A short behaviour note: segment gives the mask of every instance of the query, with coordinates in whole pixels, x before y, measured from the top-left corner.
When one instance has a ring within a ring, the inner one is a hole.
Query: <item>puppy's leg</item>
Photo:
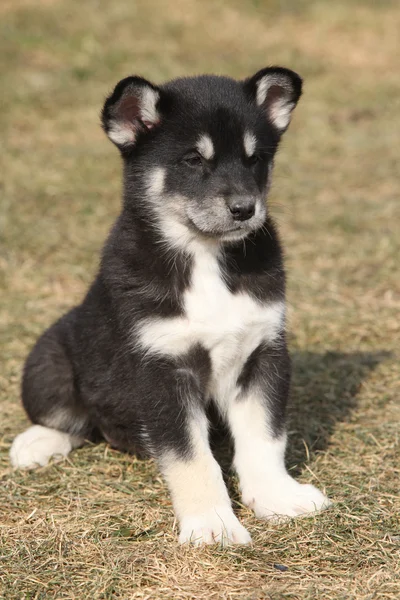
[[[211,451],[208,436],[208,423],[204,408],[206,404],[203,394],[210,367],[199,367],[199,349],[192,361],[183,359],[177,369],[171,361],[159,357],[142,365],[140,372],[141,382],[136,379],[136,386],[142,386],[146,382],[157,381],[157,385],[146,385],[146,403],[140,403],[140,415],[145,433],[143,441],[147,449],[157,461],[171,493],[173,503],[180,530],[179,543],[189,542],[197,545],[219,543],[224,545],[238,543],[246,544],[250,542],[250,536],[234,514],[220,468]],[[127,415],[124,419],[125,426],[130,421]],[[116,429],[110,434],[115,436]]]
[[[234,464],[239,476],[243,502],[254,510],[257,517],[266,518],[293,517],[321,510],[329,506],[330,502],[314,485],[298,483],[287,473],[284,462],[286,443],[284,424],[285,409],[289,387],[290,363],[284,344],[270,348],[264,346],[259,348],[249,368],[241,379],[242,393],[229,407],[228,419],[235,443],[235,453]]]
[[[27,468],[47,465],[51,457],[66,457],[71,450],[83,444],[85,438],[88,438],[92,429],[88,415],[81,402],[75,385],[72,365],[63,341],[63,328],[68,315],[54,325],[41,336],[26,361],[23,378],[22,397],[24,408],[34,425],[16,437],[10,450],[10,459],[14,467]]]
[[[251,540],[250,535],[233,513],[230,501],[220,468],[213,456],[208,441],[208,426],[206,418],[202,411],[198,410],[188,415],[187,428],[189,444],[186,455],[179,455],[171,449],[161,457],[160,463],[162,471],[170,489],[174,507],[180,526],[179,543],[191,542],[196,545],[219,543],[223,545],[234,544],[248,544]]]

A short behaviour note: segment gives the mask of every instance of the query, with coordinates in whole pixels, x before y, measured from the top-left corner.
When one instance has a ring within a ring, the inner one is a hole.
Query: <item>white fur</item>
[[[329,506],[331,502],[313,485],[297,483],[286,471],[284,460],[286,444],[286,438],[274,439],[271,433],[267,419],[268,414],[265,410],[258,394],[253,390],[246,398],[242,398],[228,407],[228,419],[235,441],[235,455],[234,464],[239,476],[243,502],[255,511],[256,517],[267,518],[294,517],[318,511]]]
[[[294,103],[288,102],[283,99],[280,99],[271,105],[270,113],[270,117],[274,125],[280,130],[286,129],[290,122],[291,113],[295,105]]]
[[[75,414],[69,409],[56,407],[55,409],[51,410],[48,414],[43,416],[42,421],[43,426],[52,429],[59,430],[68,429],[71,434],[73,435],[75,431],[82,431],[86,424],[88,417],[86,416],[80,416]]]
[[[256,138],[251,132],[247,131],[246,131],[244,135],[244,148],[247,156],[250,157],[254,154],[257,142]]]
[[[148,176],[147,181],[148,191],[150,195],[157,197],[161,195],[163,191],[164,187],[165,177],[165,169],[161,167],[158,167],[151,170]]]
[[[10,452],[10,456],[11,462],[14,467],[27,468],[31,468],[39,465],[43,466],[47,465],[51,457],[59,458],[66,457],[73,448],[77,447],[83,443],[82,439],[54,429],[37,425],[33,425],[14,439]]]
[[[223,546],[234,544],[241,544],[245,545],[251,543],[251,537],[249,533],[239,521],[233,512],[230,506],[213,506],[212,508],[198,515],[189,515],[183,518],[180,523],[180,527],[179,544],[190,543],[196,545],[217,543]]]
[[[116,122],[115,120],[112,124],[107,133],[109,138],[116,144],[119,145],[131,144],[135,142],[136,136],[135,130],[130,123],[123,122]]]
[[[295,106],[293,102],[288,101],[287,97],[283,96],[275,99],[267,108],[272,123],[280,130],[286,129],[290,121],[291,113]],[[291,92],[290,84],[280,77],[272,75],[266,75],[257,83],[257,92],[256,97],[257,103],[260,107],[264,103],[267,96],[268,91],[270,87],[275,85],[285,89],[289,97]]]
[[[210,397],[214,398],[223,411],[228,403],[232,401],[239,392],[236,383],[244,364],[251,353],[264,339],[271,344],[278,337],[284,325],[285,311],[284,303],[279,301],[264,305],[245,293],[231,294],[222,279],[215,248],[202,246],[195,251],[191,285],[183,297],[184,316],[171,318],[151,318],[146,320],[135,330],[133,338],[148,352],[177,356],[186,353],[195,343],[201,343],[210,353],[213,374],[208,392]]]
[[[178,215],[174,214],[172,207],[169,212],[164,211],[163,215],[156,201],[153,208],[158,217],[154,221],[155,226],[157,227],[162,235],[162,240],[161,244],[166,244],[169,248],[171,245],[174,249],[187,251],[192,245],[196,246],[196,234],[188,228],[185,224],[180,222]],[[178,195],[175,200],[178,205],[182,200]]]
[[[197,142],[196,146],[199,152],[206,160],[211,160],[214,156],[214,148],[213,143],[211,137],[207,134],[202,134]]]
[[[143,423],[140,427],[139,431],[142,442],[147,451],[152,455],[154,450],[153,445],[150,436],[147,429],[146,425]]]
[[[238,543],[245,544],[251,541],[250,535],[240,523],[232,510],[230,500],[223,479],[221,470],[210,449],[208,439],[207,423],[204,415],[200,414],[194,417],[190,425],[192,456],[186,460],[179,458],[171,451],[166,454],[161,461],[161,468],[170,489],[175,510],[180,526],[179,543],[189,542],[198,545],[203,543],[208,544],[219,543],[223,545]]]
[[[150,123],[156,123],[160,118],[158,113],[156,109],[156,105],[160,97],[158,92],[149,87],[143,87],[142,91],[140,111],[141,111],[141,117],[143,121],[147,121]]]

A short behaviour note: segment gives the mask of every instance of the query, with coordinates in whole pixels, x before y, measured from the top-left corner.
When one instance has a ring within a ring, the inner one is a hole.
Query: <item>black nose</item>
[[[244,221],[250,219],[254,215],[255,211],[255,204],[252,202],[240,203],[236,203],[229,207],[232,216],[235,221]]]

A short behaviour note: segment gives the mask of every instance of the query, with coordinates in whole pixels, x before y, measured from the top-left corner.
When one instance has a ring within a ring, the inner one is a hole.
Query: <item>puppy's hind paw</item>
[[[39,425],[33,425],[24,432],[18,435],[14,440],[10,450],[10,459],[13,466],[20,468],[30,468],[47,465],[51,457],[63,458],[67,456],[71,450],[81,444],[83,440],[60,431]]]

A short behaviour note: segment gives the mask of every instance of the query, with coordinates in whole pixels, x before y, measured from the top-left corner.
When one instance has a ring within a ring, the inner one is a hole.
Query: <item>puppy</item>
[[[14,467],[46,466],[51,456],[65,455],[88,440],[104,439],[114,447],[130,452],[144,452],[155,458],[168,485],[180,529],[179,542],[237,544],[250,543],[250,535],[235,516],[220,469],[209,446],[207,409],[212,402],[231,432],[234,443],[234,465],[240,481],[242,499],[260,518],[295,517],[328,507],[330,501],[312,485],[298,484],[285,470],[285,414],[290,382],[290,364],[285,335],[285,277],[280,243],[266,204],[276,150],[301,94],[302,82],[298,74],[281,67],[264,68],[243,82],[217,76],[182,78],[157,86],[138,76],[122,79],[106,101],[102,113],[102,126],[123,157],[123,207],[103,250],[99,272],[82,303],[63,316],[40,337],[25,363],[22,387],[22,402],[33,425],[15,439],[10,452]]]

